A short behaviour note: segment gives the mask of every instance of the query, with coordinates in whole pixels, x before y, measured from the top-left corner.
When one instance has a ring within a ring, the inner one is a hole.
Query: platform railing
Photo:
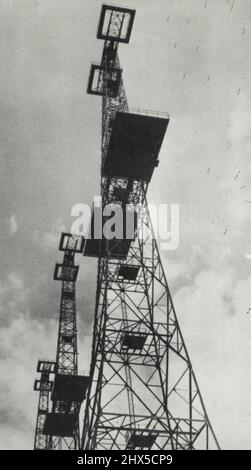
[[[137,114],[149,116],[156,117],[160,117],[169,119],[170,115],[166,112],[152,110],[148,110],[140,108],[131,108],[131,107],[125,112],[129,113],[128,112],[132,114]]]

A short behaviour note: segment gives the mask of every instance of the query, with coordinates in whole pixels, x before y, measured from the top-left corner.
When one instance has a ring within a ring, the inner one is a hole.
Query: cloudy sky
[[[251,313],[247,313],[251,305],[251,240],[249,235],[251,218],[250,119],[250,78],[251,4],[248,0],[127,0],[127,5],[137,9],[130,44],[120,46],[120,56],[129,106],[170,112],[170,122],[160,155],[160,164],[154,174],[148,196],[151,203],[180,203],[180,244],[177,250],[163,253],[163,261],[183,332],[210,418],[222,447],[233,449],[250,449],[251,409]],[[0,144],[1,255],[0,276],[0,366],[1,372],[0,395],[0,449],[32,449],[38,396],[32,391],[38,357],[54,359],[61,286],[53,280],[54,263],[63,257],[57,250],[60,231],[72,227],[71,208],[76,203],[90,203],[99,186],[101,99],[86,94],[90,62],[100,60],[103,43],[95,38],[101,4],[101,0],[0,0],[0,95],[1,105]],[[80,271],[77,288],[80,358],[80,368],[88,372],[95,290],[96,261],[79,257]]]

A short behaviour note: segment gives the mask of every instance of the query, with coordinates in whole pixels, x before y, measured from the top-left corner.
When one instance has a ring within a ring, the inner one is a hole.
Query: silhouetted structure
[[[64,252],[63,264],[56,263],[54,274],[54,280],[62,281],[62,286],[57,350],[55,362],[39,361],[37,371],[41,373],[41,381],[35,381],[35,389],[40,391],[39,405],[34,449],[79,449],[79,414],[81,405],[85,397],[86,390],[89,385],[89,377],[82,375],[78,375],[76,310],[75,291],[75,284],[78,272],[78,267],[75,263],[75,254],[83,252],[83,238],[66,233],[62,233],[59,246],[60,250]],[[54,374],[54,381],[49,380],[50,374]]]
[[[63,264],[56,264],[54,278],[62,282],[62,295],[56,363],[43,363],[39,370],[42,379],[36,387],[40,392],[35,448],[104,449],[202,449],[220,448],[208,417],[179,325],[163,268],[149,214],[146,195],[154,170],[158,165],[158,156],[169,121],[169,115],[129,109],[127,102],[118,55],[118,44],[129,42],[136,11],[126,8],[103,5],[96,37],[105,41],[101,63],[92,65],[87,89],[88,93],[102,97],[102,118],[101,207],[93,207],[89,236],[85,239],[62,233],[60,248],[65,252]],[[89,377],[78,375],[75,294],[75,283],[79,267],[74,264],[74,256],[77,252],[98,258],[97,286],[91,363]],[[106,223],[117,210],[122,214],[122,231],[110,240],[105,235]],[[79,444],[79,411],[86,392],[86,402],[82,438]],[[95,237],[95,211],[101,211],[101,237]],[[50,379],[50,373],[55,374],[54,383]],[[52,400],[52,410],[49,406],[49,395]],[[107,206],[111,213],[106,213]]]
[[[134,220],[133,234],[126,238],[124,228],[121,236],[108,240],[104,237],[98,240],[93,239],[93,216],[89,233],[92,237],[85,240],[84,255],[98,257],[98,273],[92,355],[90,373],[91,384],[87,396],[82,441],[82,449],[198,449],[219,448],[218,443],[208,418],[177,319],[150,220],[146,197],[147,189],[158,161],[159,152],[169,120],[168,115],[129,109],[122,79],[122,71],[118,57],[118,44],[129,42],[135,14],[134,10],[114,6],[102,5],[97,37],[105,41],[100,65],[92,64],[87,92],[102,97],[102,148],[101,181],[102,210],[108,205],[114,212],[121,207],[123,211],[123,221],[127,221],[126,212],[129,206],[132,210],[140,203],[141,208]],[[101,220],[105,229],[106,217]],[[140,237],[140,231],[146,234]]]

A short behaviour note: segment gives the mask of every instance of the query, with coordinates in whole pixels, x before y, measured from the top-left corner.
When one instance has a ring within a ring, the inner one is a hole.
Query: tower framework
[[[120,42],[125,44],[129,42],[134,20],[135,10],[103,4],[96,37],[105,41],[100,65],[92,64],[87,90],[90,94],[102,96],[101,206],[93,209],[88,237],[84,238],[63,232],[58,249],[64,252],[63,263],[56,263],[54,279],[62,282],[56,361],[38,360],[37,372],[41,374],[40,379],[35,379],[34,389],[39,392],[39,398],[34,449],[115,449],[218,449],[219,445],[208,417],[177,318],[153,230],[147,202],[147,192],[154,170],[158,165],[158,156],[169,121],[169,115],[129,109],[127,101],[118,54],[118,47]],[[78,365],[75,283],[78,275],[78,267],[75,263],[75,253],[81,253],[98,258],[98,272],[90,376],[79,374]],[[81,443],[79,424],[80,407],[86,397],[86,402]],[[120,219],[119,230],[111,231],[116,219]],[[97,214],[102,226],[97,228],[95,221]]]
[[[154,169],[158,164],[158,155],[170,117],[156,113],[141,112],[129,109],[123,84],[122,73],[118,57],[118,45],[129,41],[135,14],[134,10],[102,5],[97,37],[104,40],[104,48],[100,65],[92,64],[87,91],[102,97],[102,139],[101,190],[103,214],[109,208],[112,214],[123,214],[121,222],[128,221],[126,215],[128,208],[137,209],[133,222],[133,232],[129,238],[124,231],[108,240],[104,235],[97,240],[93,235],[94,208],[89,237],[85,240],[84,255],[98,257],[98,272],[90,378],[91,382],[87,396],[81,445],[83,449],[206,449],[220,448],[208,417],[177,318],[164,271],[150,218],[147,202],[147,191]],[[103,229],[108,219],[103,216]]]
[[[37,371],[41,373],[41,380],[35,380],[34,389],[40,392],[39,396],[38,413],[36,428],[34,450],[44,449],[59,450],[67,449],[72,450],[79,449],[80,442],[79,423],[79,414],[81,405],[85,397],[86,390],[89,384],[89,376],[79,375],[78,370],[77,331],[75,287],[78,271],[78,267],[75,263],[75,254],[83,251],[83,238],[66,233],[62,233],[59,246],[60,250],[64,252],[63,263],[56,263],[53,279],[62,282],[56,361],[39,361]],[[50,374],[53,374],[54,380],[50,380]]]
[[[51,374],[55,374],[56,363],[51,361],[38,360],[37,371],[40,375],[40,379],[36,379],[34,383],[34,390],[39,391],[39,395],[37,417],[35,433],[34,446],[34,450],[43,450],[48,448],[48,435],[44,433],[44,425],[46,417],[49,411],[50,401],[49,403],[51,389],[52,391],[53,381],[49,379]]]

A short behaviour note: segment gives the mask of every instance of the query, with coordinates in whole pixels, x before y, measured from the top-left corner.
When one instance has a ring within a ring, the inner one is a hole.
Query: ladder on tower
[[[126,385],[128,400],[128,406],[130,418],[130,425],[131,429],[134,425],[135,417],[135,411],[133,395],[132,388],[132,382],[131,371],[129,365],[130,356],[129,352],[125,352],[125,369]],[[121,304],[123,323],[123,328],[128,331],[128,322],[127,311],[124,296],[123,287],[122,290],[122,297]]]

